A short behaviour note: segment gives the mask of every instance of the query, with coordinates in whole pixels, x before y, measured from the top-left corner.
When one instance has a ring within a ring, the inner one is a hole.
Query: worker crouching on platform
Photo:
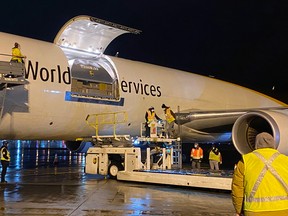
[[[232,200],[237,216],[242,214],[250,216],[259,215],[267,215],[271,216],[275,215],[280,216],[288,215],[288,157],[282,154],[275,149],[275,145],[274,138],[269,134],[265,132],[256,135],[255,146],[255,150],[254,151],[244,155],[235,168],[232,183]]]
[[[192,148],[190,156],[191,157],[192,165],[192,169],[196,169],[194,168],[200,169],[201,167],[201,161],[203,158],[203,151],[201,147],[200,147],[198,143],[195,143],[194,146],[194,148]]]

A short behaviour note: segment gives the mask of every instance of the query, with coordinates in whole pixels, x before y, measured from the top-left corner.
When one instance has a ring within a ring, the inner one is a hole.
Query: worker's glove
[[[192,160],[194,159],[190,158],[190,162],[192,162]]]
[[[201,160],[199,160],[199,163],[201,163]]]
[[[222,162],[219,163],[222,164]]]

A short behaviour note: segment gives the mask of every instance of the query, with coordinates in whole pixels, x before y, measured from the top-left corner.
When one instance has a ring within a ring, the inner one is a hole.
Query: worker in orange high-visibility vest
[[[194,148],[192,148],[190,156],[191,157],[192,165],[192,169],[196,169],[194,168],[200,169],[201,167],[201,161],[203,158],[203,151],[201,147],[200,147],[198,143],[195,143],[194,146]]]

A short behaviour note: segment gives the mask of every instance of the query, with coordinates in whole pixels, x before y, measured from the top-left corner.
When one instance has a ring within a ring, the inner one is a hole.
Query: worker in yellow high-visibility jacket
[[[263,215],[276,216],[288,215],[288,157],[275,149],[275,143],[274,139],[269,133],[264,132],[256,135],[255,148],[256,150],[242,156],[242,160],[239,161],[234,171],[232,183],[232,201],[237,215],[241,215],[243,213],[246,215]]]
[[[173,114],[175,113],[171,110],[172,109],[164,104],[162,104],[162,108],[164,109],[164,112],[166,120],[166,126],[165,124],[167,132],[169,138],[174,138],[174,125],[176,118],[175,114]]]
[[[146,137],[150,137],[150,124],[154,121],[161,121],[161,118],[157,116],[157,115],[153,106],[152,106],[146,111],[145,115],[145,119],[146,121],[145,126],[146,130],[145,135],[146,133]]]
[[[14,47],[12,49],[12,55],[11,62],[24,63],[24,58],[26,58],[26,56],[24,55],[22,55],[20,48],[20,47],[19,43],[15,42]]]
[[[7,181],[5,179],[6,174],[8,166],[9,166],[10,158],[10,152],[8,150],[8,141],[4,140],[0,150],[1,156],[1,163],[2,167],[1,176],[1,183],[7,183]]]
[[[218,148],[213,144],[211,149],[209,153],[209,161],[210,169],[213,170],[219,170],[219,164],[222,164],[222,156]]]

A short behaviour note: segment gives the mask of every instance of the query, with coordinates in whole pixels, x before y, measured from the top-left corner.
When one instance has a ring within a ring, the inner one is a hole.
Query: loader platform
[[[172,170],[142,170],[124,171],[120,171],[117,176],[117,180],[126,181],[138,182],[145,183],[162,184],[167,185],[182,186],[200,188],[212,189],[227,190],[231,190],[231,185],[232,181],[233,171],[229,170],[214,172],[207,170],[200,170],[196,171],[192,170],[176,170],[170,169]]]

